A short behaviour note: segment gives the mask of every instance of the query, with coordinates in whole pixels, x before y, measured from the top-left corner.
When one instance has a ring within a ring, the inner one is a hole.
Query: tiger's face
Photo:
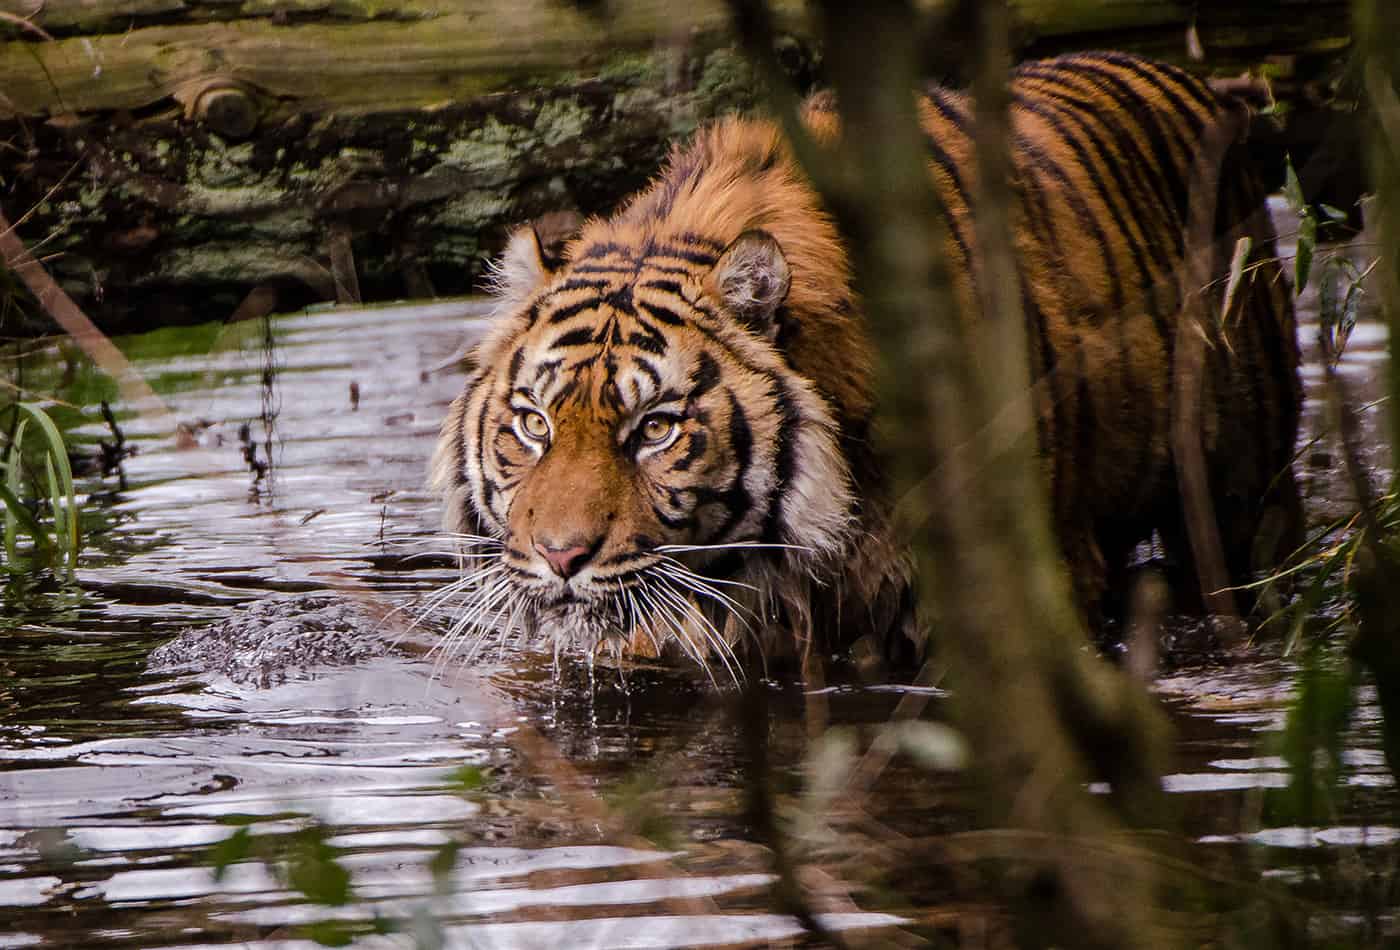
[[[513,626],[551,638],[555,646],[594,651],[600,642],[650,642],[658,651],[671,639],[692,654],[730,651],[749,597],[752,579],[840,552],[851,516],[850,479],[830,411],[812,385],[792,371],[773,342],[790,277],[780,247],[765,233],[748,231],[726,247],[689,235],[653,240],[636,250],[613,242],[579,243],[569,264],[547,271],[532,234],[517,234],[505,260],[501,321],[477,348],[475,370],[445,423],[434,472],[437,486],[447,491],[447,526],[474,542],[461,634]]]

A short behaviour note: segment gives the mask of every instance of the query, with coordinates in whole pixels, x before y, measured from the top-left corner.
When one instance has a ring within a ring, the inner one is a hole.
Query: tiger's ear
[[[551,273],[538,234],[531,224],[517,229],[512,233],[500,258],[492,262],[489,280],[491,293],[498,298],[499,313],[512,311],[528,297]]]
[[[724,251],[707,279],[710,291],[742,322],[755,332],[771,340],[777,335],[776,313],[788,294],[791,282],[790,269],[779,244],[767,231],[754,229],[740,234]]]
[[[575,211],[549,213],[513,232],[500,259],[494,263],[491,284],[492,292],[498,297],[502,311],[512,310],[526,299],[543,283],[564,265],[564,247],[580,230],[584,220]]]

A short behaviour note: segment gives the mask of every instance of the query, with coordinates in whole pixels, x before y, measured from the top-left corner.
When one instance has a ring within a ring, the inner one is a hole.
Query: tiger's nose
[[[593,544],[567,543],[563,546],[555,546],[537,541],[533,545],[536,552],[542,556],[559,577],[567,579],[578,573],[588,562],[599,545]]]

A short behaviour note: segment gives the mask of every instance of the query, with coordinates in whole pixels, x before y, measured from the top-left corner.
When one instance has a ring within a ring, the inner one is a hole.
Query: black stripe
[[[798,426],[798,417],[795,403],[786,385],[779,385],[776,390],[777,407],[779,416],[775,481],[769,497],[762,537],[766,543],[777,543],[784,540],[781,533],[783,509],[790,482],[795,470],[796,454],[796,434]]]
[[[659,264],[649,259],[644,262],[647,270],[665,274],[692,276],[694,272],[692,268],[680,266]]]
[[[1124,218],[1121,202],[1115,200],[1101,175],[1099,164],[1094,161],[1082,142],[1069,131],[1052,110],[1039,102],[1029,100],[1022,91],[1012,90],[1011,98],[1015,105],[1042,118],[1049,126],[1074,153],[1113,222],[1114,226],[1127,245],[1139,276],[1139,287],[1144,290],[1151,287],[1153,276],[1148,267],[1142,245]],[[1115,288],[1116,309],[1121,309],[1125,302],[1121,285]],[[1102,244],[1107,258],[1111,257],[1111,245],[1105,240]]]
[[[1184,244],[1184,223],[1188,208],[1188,185],[1182,171],[1192,160],[1193,150],[1173,123],[1162,121],[1161,110],[1140,94],[1138,90],[1118,73],[1092,62],[1077,62],[1077,73],[1088,77],[1094,86],[1113,96],[1146,134],[1149,142],[1149,157],[1157,156],[1154,179],[1158,179],[1169,193],[1176,227],[1180,233],[1175,236],[1176,246],[1181,249]]]
[[[724,538],[735,525],[739,523],[752,507],[752,499],[743,481],[752,464],[753,434],[746,414],[734,392],[728,391],[730,410],[729,441],[735,457],[736,471],[731,487],[723,493],[713,493],[697,489],[696,495],[706,500],[712,500],[723,505],[727,512],[725,520],[714,533],[713,538]]]
[[[686,451],[672,466],[672,471],[688,471],[695,461],[703,455],[708,447],[708,436],[704,430],[697,430],[690,433]]]
[[[970,197],[958,168],[939,143],[934,130],[924,129],[925,145],[932,160],[946,174],[961,208],[944,208],[948,229],[965,262],[969,279],[975,287],[975,276],[972,272],[973,259],[969,250],[970,244],[961,224],[962,217],[956,211],[970,211],[972,207]],[[938,113],[960,131],[964,128],[965,117],[946,99],[946,91],[931,86],[927,97]]]
[[[585,311],[596,308],[599,303],[597,297],[586,299],[563,307],[551,314],[548,321],[551,324],[561,323]]]
[[[673,294],[677,296],[682,296],[682,289],[679,282],[671,280],[650,280],[637,285],[641,289],[652,289]]]
[[[1183,70],[1165,63],[1150,61],[1120,53],[1104,53],[1102,59],[1132,69],[1165,91],[1167,87],[1167,81],[1184,91],[1210,116],[1214,116],[1218,108],[1219,104],[1214,95],[1205,85]]]
[[[589,279],[581,277],[570,276],[555,288],[551,293],[560,293],[577,289],[588,289],[601,290],[609,286],[611,282],[607,280],[595,279]]]
[[[1039,443],[1042,453],[1053,455],[1057,462],[1061,453],[1052,453],[1049,440],[1051,433],[1058,430],[1057,424],[1059,404],[1053,391],[1054,381],[1058,360],[1049,334],[1046,318],[1018,267],[1018,278],[1020,282],[1023,314],[1035,341],[1036,351],[1033,355],[1034,362],[1032,368],[1034,382],[1044,378],[1052,390],[1046,398],[1051,410],[1048,422],[1038,406],[1034,406]],[[1051,428],[1052,432],[1046,432],[1047,426]]]
[[[659,248],[654,252],[654,256],[675,258],[703,266],[711,266],[718,260],[715,255],[681,246],[683,247],[665,247]]]
[[[693,387],[689,395],[690,400],[696,400],[712,389],[719,382],[721,375],[719,364],[709,352],[702,351],[698,357],[696,369],[692,373],[690,379]]]
[[[639,548],[639,550],[630,550],[596,561],[597,565],[603,567],[614,567],[619,565],[648,559],[651,555],[644,553],[647,548]]]
[[[625,277],[635,271],[635,265],[630,262],[616,265],[600,263],[582,263],[571,265],[568,270],[572,274],[600,274],[611,275],[615,277]]]
[[[623,255],[627,259],[631,260],[631,250],[629,246],[607,241],[592,244],[580,250],[575,257],[575,261],[579,262],[603,257],[615,253]],[[577,264],[573,269],[577,270]]]
[[[643,357],[638,356],[634,356],[633,361],[637,369],[647,376],[651,381],[654,387],[659,388],[661,383],[661,377],[659,372],[655,366],[648,360]]]
[[[484,436],[486,424],[486,416],[490,409],[492,398],[488,389],[486,397],[482,401],[477,418],[476,461],[476,467],[482,478],[482,504],[489,511],[491,504],[493,488],[491,480],[488,476],[484,463],[485,455]],[[490,380],[484,379],[482,384],[486,384]]]
[[[542,363],[537,366],[534,381],[535,386],[539,387],[551,383],[563,361],[562,359],[553,359]]]
[[[582,327],[567,332],[558,337],[549,344],[549,350],[561,347],[571,347],[594,342],[594,329],[590,327]]]
[[[668,349],[668,344],[666,338],[654,328],[640,321],[635,321],[642,331],[629,333],[626,343],[657,355],[664,355]]]
[[[686,231],[676,235],[676,239],[686,243],[710,248],[716,252],[720,252],[724,250],[726,245],[718,241],[691,231]]]
[[[454,449],[454,458],[455,466],[453,474],[453,484],[461,484],[465,477],[466,459],[466,440],[465,436],[467,409],[470,400],[465,392],[455,416],[453,427],[456,433]]]
[[[693,514],[686,514],[678,517],[669,515],[655,504],[651,505],[653,513],[662,524],[667,527],[673,529],[679,529],[692,524]]]
[[[633,314],[633,290],[631,284],[625,284],[607,295],[602,302],[622,313],[628,315]]]
[[[1107,250],[1109,246],[1108,239],[1096,215],[1092,213],[1079,191],[1057,163],[1053,162],[1034,142],[1024,135],[1017,135],[1016,148],[1030,158],[1033,166],[1032,172],[1044,172],[1055,178],[1062,186],[1062,194],[1071,207],[1082,228],[1092,233],[1098,246]],[[1106,253],[1104,257],[1112,293],[1112,303],[1115,309],[1121,310],[1125,304],[1121,277],[1118,273],[1116,261],[1112,255]],[[1032,192],[1037,190],[1033,182],[1030,188]]]
[[[1176,169],[1173,165],[1163,165],[1154,160],[1155,154],[1171,159],[1162,142],[1153,113],[1138,114],[1135,109],[1147,106],[1140,99],[1137,104],[1120,95],[1121,87],[1106,88],[1087,76],[1065,70],[1047,70],[1024,68],[1017,72],[1057,91],[1039,90],[1083,114],[1095,116],[1109,133],[1123,160],[1126,170],[1132,173],[1140,189],[1150,192],[1157,200],[1163,227],[1172,234],[1174,249],[1180,254],[1183,239],[1182,228],[1183,206],[1176,205],[1168,181],[1167,168]],[[1081,98],[1095,93],[1108,96],[1124,110],[1107,112],[1098,104]],[[1138,128],[1149,140],[1149,148],[1157,150],[1144,153],[1132,132]],[[1069,78],[1081,78],[1090,84],[1092,92],[1070,82]]]
[[[681,315],[666,307],[639,300],[638,305],[641,310],[660,322],[673,326],[683,326],[686,321]]]
[[[1169,86],[1163,81],[1163,77],[1153,70],[1149,70],[1144,62],[1133,57],[1121,54],[1103,54],[1101,58],[1106,62],[1116,65],[1130,72],[1161,93],[1173,107],[1174,113],[1181,116],[1190,128],[1193,136],[1198,136],[1204,127],[1204,120]],[[1184,89],[1199,101],[1213,118],[1215,112],[1214,103],[1208,100],[1203,101],[1199,95],[1199,90],[1193,89],[1190,84],[1182,84],[1178,79],[1177,86]],[[1167,78],[1178,78],[1170,75]]]

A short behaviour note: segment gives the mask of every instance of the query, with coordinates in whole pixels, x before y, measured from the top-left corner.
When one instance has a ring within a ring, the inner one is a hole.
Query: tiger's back
[[[1179,496],[1172,441],[1174,355],[1188,294],[1187,241],[1206,237],[1213,242],[1209,287],[1203,289],[1207,361],[1201,386],[1201,435],[1216,519],[1232,584],[1271,563],[1298,542],[1301,514],[1290,465],[1301,399],[1294,317],[1262,191],[1236,136],[1223,144],[1213,225],[1206,234],[1188,235],[1193,165],[1211,133],[1241,119],[1243,106],[1179,69],[1117,53],[1088,53],[1023,64],[1010,84],[1011,151],[1017,207],[1016,238],[1039,407],[1040,440],[1050,479],[1055,520],[1081,603],[1095,615],[1105,594],[1119,585],[1134,547],[1157,531],[1178,567],[1179,588],[1196,582]],[[948,259],[970,295],[976,276],[969,196],[974,180],[969,102],[957,92],[928,88],[921,110],[935,180],[950,218]],[[1226,274],[1240,237],[1251,239],[1246,277],[1225,319],[1219,320]]]

